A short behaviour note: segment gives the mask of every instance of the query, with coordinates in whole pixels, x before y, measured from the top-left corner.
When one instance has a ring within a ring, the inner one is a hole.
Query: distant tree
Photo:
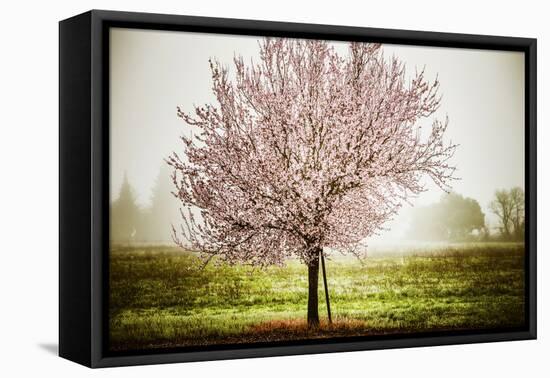
[[[486,224],[485,224],[480,231],[479,237],[480,241],[488,241],[491,239],[491,235],[490,226]]]
[[[524,238],[525,216],[525,197],[523,189],[515,187],[509,190],[497,190],[495,193],[495,198],[490,204],[490,209],[499,218],[499,228],[501,233],[501,237],[506,240],[520,240]]]
[[[144,222],[143,227],[144,239],[149,242],[160,243],[172,242],[172,224],[179,224],[181,216],[179,209],[179,202],[176,197],[172,194],[173,186],[171,175],[171,171],[168,165],[162,164],[154,186],[152,191],[151,202],[151,206],[144,211]]]
[[[140,209],[136,202],[135,193],[128,180],[127,174],[125,172],[118,198],[111,204],[111,213],[110,238],[113,243],[129,243],[136,240],[140,228],[141,218],[141,214]]]
[[[485,220],[485,215],[482,211],[478,202],[472,198],[468,198],[456,193],[449,193],[443,195],[438,203],[418,208],[414,211],[409,232],[410,237],[417,240],[430,240],[463,241],[472,238],[472,234],[474,230],[480,239],[485,231],[486,233]]]
[[[513,236],[515,240],[520,240],[524,238],[525,218],[525,195],[523,189],[515,187],[510,190],[510,199],[512,203],[512,209],[511,221],[513,228]]]
[[[446,191],[455,171],[448,161],[456,147],[443,141],[448,122],[435,121],[426,133],[422,133],[419,121],[433,114],[439,106],[438,81],[429,84],[421,71],[408,80],[404,64],[394,57],[386,60],[379,44],[350,43],[348,56],[342,57],[325,41],[290,39],[265,39],[260,45],[260,62],[247,65],[243,58],[235,58],[235,76],[232,82],[226,68],[211,61],[212,85],[217,104],[196,107],[191,115],[177,109],[184,122],[199,130],[192,137],[183,137],[183,154],[173,154],[169,162],[174,169],[175,191],[187,213],[178,242],[182,245],[189,246],[208,256],[217,256],[230,262],[244,262],[257,265],[281,264],[291,256],[297,257],[308,266],[308,326],[315,327],[319,324],[318,305],[318,278],[320,257],[325,247],[345,253],[356,253],[359,244],[378,230],[394,215],[408,196],[423,191],[422,178],[427,176]],[[195,219],[192,209],[198,209],[200,216]]]
[[[512,229],[511,218],[513,209],[512,208],[512,202],[510,198],[510,193],[506,190],[497,190],[495,193],[495,198],[490,204],[490,208],[493,213],[498,217],[500,222],[499,226],[501,234],[505,239],[511,239],[511,227]]]
[[[462,240],[468,237],[475,229],[479,234],[485,226],[485,214],[483,213],[479,204],[476,200],[454,193],[444,195],[441,202],[445,213],[441,215],[449,239],[454,240]]]

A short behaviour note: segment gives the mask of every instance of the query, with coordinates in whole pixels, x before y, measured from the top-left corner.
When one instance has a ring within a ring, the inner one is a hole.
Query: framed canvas
[[[60,22],[60,188],[59,353],[63,357],[91,367],[145,364],[531,339],[536,338],[536,39],[101,11],[94,10]]]

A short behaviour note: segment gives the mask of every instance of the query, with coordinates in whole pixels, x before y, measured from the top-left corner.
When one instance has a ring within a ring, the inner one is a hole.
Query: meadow
[[[306,322],[307,298],[307,268],[298,261],[288,261],[285,266],[260,269],[240,265],[232,266],[221,263],[211,263],[203,267],[196,254],[169,247],[155,246],[111,246],[110,257],[109,336],[111,350],[119,351],[219,344],[247,343],[318,338],[455,330],[489,329],[521,327],[524,323],[524,245],[512,243],[474,243],[468,244],[415,248],[402,248],[374,253],[363,260],[334,257],[327,261],[327,274],[333,320],[333,324],[327,324],[322,279],[319,286],[319,312],[322,319],[320,329],[308,330]]]

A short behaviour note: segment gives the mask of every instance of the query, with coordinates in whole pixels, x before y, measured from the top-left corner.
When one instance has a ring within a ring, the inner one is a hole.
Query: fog
[[[209,34],[123,29],[115,28],[110,31],[110,166],[111,200],[116,200],[125,174],[135,193],[137,204],[143,208],[150,207],[152,192],[164,159],[174,151],[181,151],[179,136],[190,131],[184,122],[175,115],[177,105],[190,112],[195,105],[216,101],[212,94],[208,58],[215,58],[232,68],[233,55],[241,55],[247,59],[258,60],[258,38]],[[437,76],[441,83],[442,105],[434,116],[443,120],[448,115],[450,122],[446,137],[459,145],[452,162],[457,166],[456,176],[461,178],[453,183],[453,191],[478,201],[490,224],[497,221],[488,206],[497,188],[524,187],[524,53],[427,47],[415,47],[384,44],[383,49],[386,56],[395,55],[405,62],[409,75],[425,67],[427,79],[432,80]],[[373,243],[397,242],[405,237],[411,212],[410,206],[405,206],[397,217],[387,224],[388,230],[372,240]],[[426,180],[426,191],[412,201],[414,208],[438,201],[443,192],[430,182]],[[346,44],[338,42],[333,44],[339,52],[346,55]]]

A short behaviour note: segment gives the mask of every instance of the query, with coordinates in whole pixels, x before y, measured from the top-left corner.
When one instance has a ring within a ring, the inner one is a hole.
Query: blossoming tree
[[[286,258],[297,257],[308,266],[308,325],[314,327],[319,324],[318,305],[319,255],[325,250],[357,254],[363,251],[359,246],[368,237],[376,233],[398,210],[407,198],[424,190],[423,176],[428,177],[444,190],[448,189],[455,169],[448,162],[456,146],[442,141],[448,124],[435,120],[424,134],[418,120],[431,116],[440,104],[439,82],[428,83],[422,71],[407,80],[404,64],[396,58],[384,58],[380,44],[350,43],[348,56],[342,58],[329,43],[322,41],[287,39],[265,39],[260,44],[260,61],[248,64],[241,58],[234,58],[234,76],[218,62],[210,62],[216,104],[196,107],[192,115],[178,108],[178,114],[195,132],[190,136],[183,136],[183,154],[173,153],[168,162],[174,169],[175,194],[182,203],[183,224],[173,231],[178,244],[230,262],[243,262],[261,266],[284,263]]]

